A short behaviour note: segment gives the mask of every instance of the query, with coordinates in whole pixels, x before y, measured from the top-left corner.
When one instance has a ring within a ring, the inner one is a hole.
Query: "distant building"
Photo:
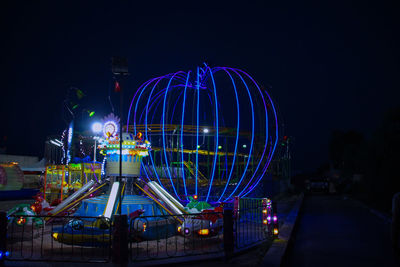
[[[40,180],[41,175],[45,172],[45,160],[43,159],[39,161],[39,158],[34,156],[9,155],[6,154],[0,154],[0,164],[2,164],[3,168],[8,167],[9,163],[11,168],[13,164],[18,167],[17,169],[21,170],[22,178],[15,179],[10,176],[7,183],[10,184],[11,180],[21,180],[24,188],[36,188],[39,186]],[[3,179],[5,181],[7,180]]]

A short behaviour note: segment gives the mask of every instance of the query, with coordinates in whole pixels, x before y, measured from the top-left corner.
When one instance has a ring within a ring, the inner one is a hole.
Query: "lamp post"
[[[123,139],[122,141],[123,111],[123,89],[118,80],[117,81],[117,77],[121,77],[129,75],[128,68],[128,63],[126,58],[116,57],[112,57],[112,73],[114,74],[116,82],[115,85],[115,91],[120,93],[120,117],[119,146],[120,144],[119,151],[119,181],[121,185],[122,182],[122,147]],[[121,215],[122,199],[122,192],[121,187],[120,185],[119,193],[119,202],[117,214]]]
[[[103,125],[99,122],[96,122],[92,124],[92,130],[94,134],[99,134],[102,130]],[[97,146],[96,142],[98,138],[96,135],[93,139],[94,139],[94,156],[93,158],[95,163],[96,161],[96,155],[97,149],[96,151]]]

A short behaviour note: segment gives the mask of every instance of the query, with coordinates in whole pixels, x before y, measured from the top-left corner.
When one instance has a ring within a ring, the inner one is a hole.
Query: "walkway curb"
[[[304,198],[304,194],[302,193],[299,200],[295,204],[290,212],[286,218],[283,225],[280,228],[279,239],[275,239],[265,255],[260,265],[263,266],[274,267],[278,267],[282,266],[287,249],[292,237],[292,234],[296,225],[303,202]]]

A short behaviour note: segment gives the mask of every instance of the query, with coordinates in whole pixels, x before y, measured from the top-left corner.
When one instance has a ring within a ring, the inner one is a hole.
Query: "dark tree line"
[[[377,206],[386,210],[390,210],[392,197],[395,193],[400,191],[400,106],[385,113],[383,120],[379,128],[374,131],[372,138],[366,140],[362,134],[355,131],[342,132],[338,131],[333,131],[330,146],[330,159],[334,168],[340,170],[341,176],[348,184],[353,183],[352,177],[356,174],[363,175],[360,183],[352,184],[350,192]]]

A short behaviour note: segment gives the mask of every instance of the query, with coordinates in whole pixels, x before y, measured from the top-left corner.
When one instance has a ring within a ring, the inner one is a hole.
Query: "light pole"
[[[102,130],[103,125],[99,122],[96,122],[92,124],[92,130],[94,134],[99,134]],[[97,146],[96,142],[98,138],[96,135],[93,139],[94,139],[94,158],[93,156],[94,162],[96,162],[96,146]]]
[[[117,79],[117,77],[123,77],[129,75],[128,68],[128,62],[126,58],[118,57],[112,57],[112,73],[114,74],[115,82],[115,91],[120,94],[120,119],[119,142],[119,180],[120,184],[122,184],[122,154],[123,134],[122,135],[123,128],[123,92],[123,88],[120,84],[121,79]],[[121,216],[122,198],[122,191],[120,185],[119,194],[119,203],[117,213]]]

